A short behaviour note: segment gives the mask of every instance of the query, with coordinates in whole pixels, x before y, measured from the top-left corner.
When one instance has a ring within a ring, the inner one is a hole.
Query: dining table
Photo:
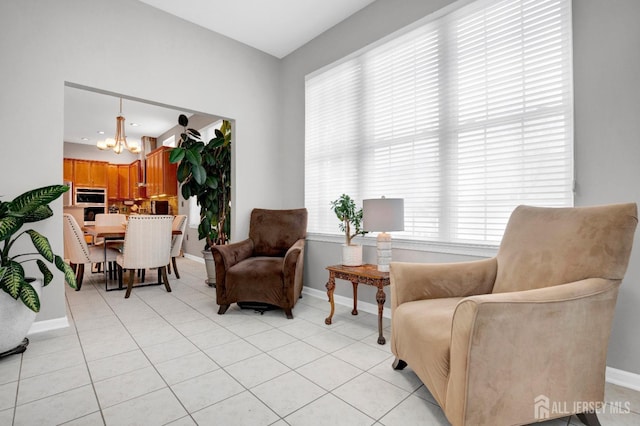
[[[92,236],[94,240],[101,237],[104,241],[104,269],[105,291],[123,290],[127,288],[122,285],[122,283],[120,279],[116,288],[108,288],[107,261],[106,263],[107,255],[108,242],[123,241],[126,234],[126,223],[119,225],[105,226],[85,225],[83,228],[85,234]],[[140,286],[162,285],[159,272],[158,282],[139,285]],[[183,234],[179,229],[175,230],[172,230],[172,236]]]

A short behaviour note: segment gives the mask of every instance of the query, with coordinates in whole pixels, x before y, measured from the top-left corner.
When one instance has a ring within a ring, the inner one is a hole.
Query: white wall
[[[174,17],[134,0],[63,0],[52,2],[28,0],[5,0],[0,3],[0,56],[2,60],[2,78],[0,82],[0,126],[7,130],[1,143],[0,170],[0,193],[5,201],[31,188],[62,182],[64,91],[65,81],[158,103],[235,119],[233,183],[234,187],[233,235],[247,235],[249,211],[255,205],[278,207],[281,203],[277,184],[280,111],[279,61],[273,57]],[[65,317],[63,280],[57,273],[54,282],[44,289],[43,308],[36,321]],[[52,206],[59,214],[36,227],[50,239],[55,252],[62,253],[62,204],[59,200]]]
[[[640,198],[640,51],[640,26],[636,23],[640,17],[640,2],[636,0],[573,0],[574,20],[575,151],[577,188],[575,202],[577,206],[618,202],[638,202]],[[298,206],[304,198],[304,76],[401,28],[452,2],[452,0],[429,1],[419,0],[379,0],[310,42],[284,59],[281,77],[283,88],[283,165],[282,185],[286,194],[283,204],[288,207]],[[640,314],[640,230],[636,235],[634,250],[627,275],[620,292],[609,352],[608,366],[640,374],[640,338],[637,332]],[[328,277],[325,266],[340,262],[339,243],[309,241],[304,285],[323,291]],[[458,261],[473,258],[407,250],[394,250],[394,259],[425,262]],[[359,300],[375,303],[374,292],[359,290]],[[344,284],[336,286],[336,293],[350,297],[351,288]],[[365,247],[365,261],[373,261],[375,257],[371,247]]]

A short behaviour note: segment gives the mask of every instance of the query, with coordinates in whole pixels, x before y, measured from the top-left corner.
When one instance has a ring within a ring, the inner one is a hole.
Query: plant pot
[[[362,245],[346,245],[346,244],[342,246],[342,264],[345,266],[359,266],[363,264],[362,260],[363,254],[362,256],[363,250]]]
[[[3,324],[0,328],[0,354],[10,351],[14,353],[24,352],[26,345],[22,348],[19,348],[23,342],[36,317],[36,313],[25,306],[21,300],[15,300],[4,291],[0,290],[0,324]],[[39,297],[41,294],[42,281],[38,279],[27,278],[27,281],[32,285]],[[16,351],[11,350],[16,349]]]
[[[207,278],[204,282],[211,287],[215,287],[215,262],[211,250],[203,250],[202,253],[205,263],[206,270],[207,274]]]

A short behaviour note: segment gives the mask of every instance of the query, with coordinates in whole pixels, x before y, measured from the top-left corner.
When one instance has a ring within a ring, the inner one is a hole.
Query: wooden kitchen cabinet
[[[130,192],[130,188],[129,165],[118,165],[118,180],[119,194],[119,198],[124,200],[131,198]]]
[[[119,179],[118,170],[118,164],[108,164],[108,200],[115,200],[119,199],[119,192],[118,177]]]
[[[144,187],[138,186],[142,181],[142,169],[140,160],[137,160],[129,165],[129,190],[130,198],[137,199],[144,198],[146,194]]]
[[[71,182],[75,181],[74,180],[74,159],[64,158],[63,161],[63,180],[66,182],[70,181]]]
[[[108,163],[106,162],[85,160],[74,160],[73,165],[74,184],[78,187],[95,187],[108,188]]]
[[[146,158],[147,188],[147,197],[166,196],[177,196],[177,164],[171,164],[169,161],[169,155],[171,148],[163,146],[149,153]]]

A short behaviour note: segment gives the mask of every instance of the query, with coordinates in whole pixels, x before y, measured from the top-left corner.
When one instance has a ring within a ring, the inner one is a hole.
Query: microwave
[[[106,188],[84,188],[80,187],[75,189],[75,194],[74,201],[76,205],[85,206],[92,205],[96,206],[99,205],[104,206],[106,203]]]

